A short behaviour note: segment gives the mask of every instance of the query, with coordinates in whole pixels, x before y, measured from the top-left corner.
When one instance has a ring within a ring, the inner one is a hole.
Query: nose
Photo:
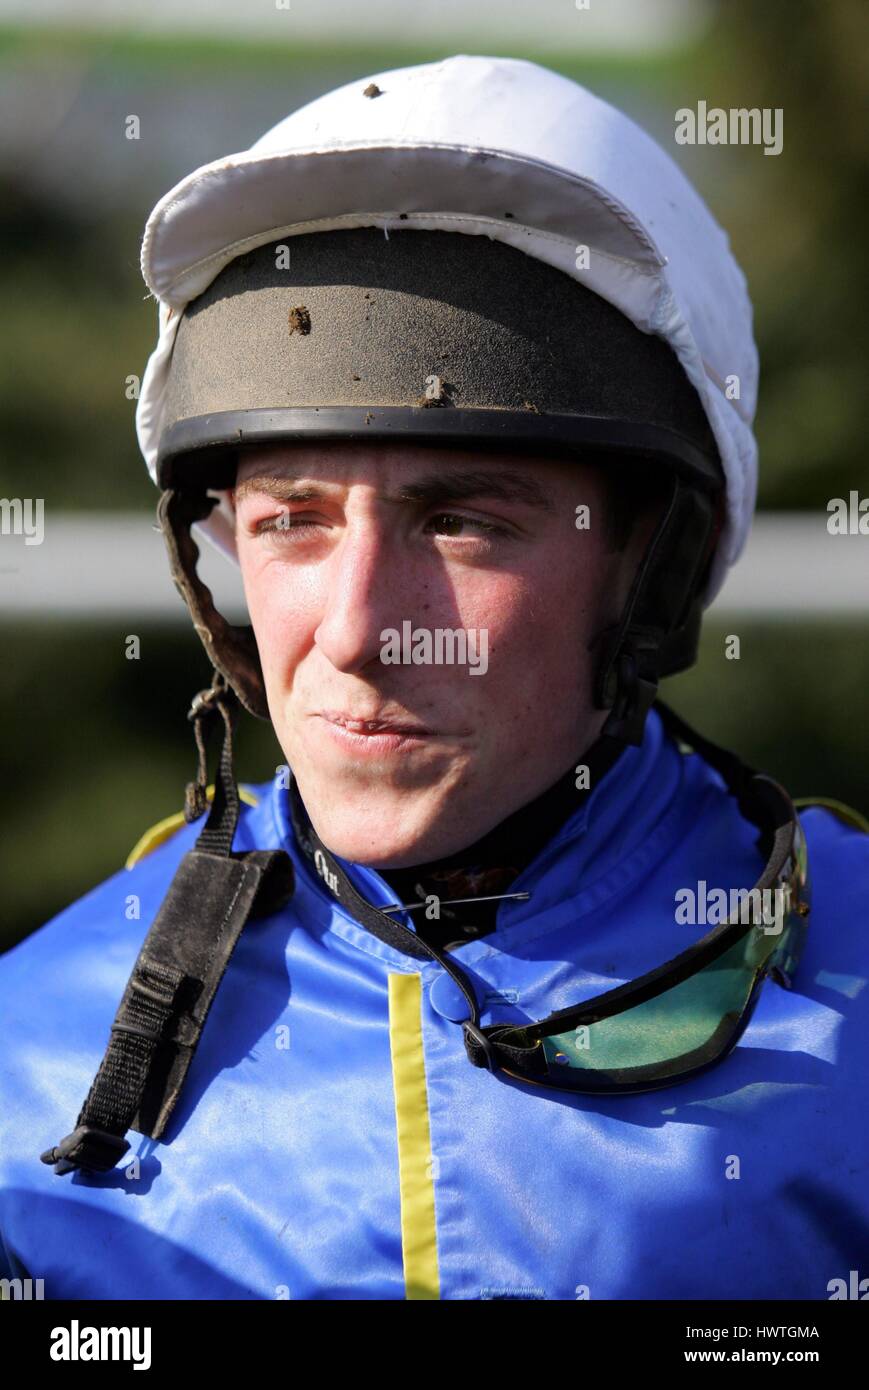
[[[347,673],[357,672],[373,661],[379,662],[384,640],[380,634],[388,627],[400,627],[401,618],[410,616],[408,587],[402,578],[398,548],[390,538],[386,520],[369,516],[348,523],[345,532],[329,558],[323,615],[314,635],[315,643],[336,668]],[[400,615],[397,610],[403,603],[404,610]]]

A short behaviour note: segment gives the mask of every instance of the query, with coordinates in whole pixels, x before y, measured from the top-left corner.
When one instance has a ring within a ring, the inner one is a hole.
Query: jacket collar
[[[495,930],[448,953],[459,962],[470,963],[496,950],[507,950],[563,924],[565,909],[576,918],[639,880],[682,830],[678,792],[683,776],[683,760],[675,744],[666,735],[656,710],[649,710],[642,746],[629,746],[576,811],[515,880],[509,891],[531,893],[527,901],[507,900],[500,906]],[[292,855],[298,874],[320,901],[328,918],[326,927],[368,951],[402,966],[426,969],[427,965],[379,940],[334,900],[298,845],[293,829],[287,788],[277,779],[272,791],[272,810],[279,841]],[[376,870],[333,856],[362,896],[378,908],[395,903],[393,890]],[[408,914],[393,915],[412,927]]]

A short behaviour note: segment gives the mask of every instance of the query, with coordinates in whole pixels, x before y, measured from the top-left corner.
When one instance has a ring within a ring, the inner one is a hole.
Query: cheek
[[[529,651],[535,654],[538,665],[544,654],[557,654],[568,649],[574,651],[597,631],[601,602],[606,586],[606,574],[601,558],[586,541],[580,542],[582,549],[569,537],[566,542],[550,546],[519,573],[496,576],[480,603],[473,605],[482,614],[487,614],[491,642],[498,641],[508,657],[511,648],[524,659]]]
[[[523,690],[538,686],[541,680],[569,681],[582,666],[585,646],[595,629],[600,599],[602,564],[587,534],[579,539],[572,532],[527,555],[515,569],[472,570],[455,567],[450,574],[437,571],[397,587],[410,599],[401,616],[410,617],[419,625],[484,630],[488,633],[489,689],[503,680]],[[315,644],[314,635],[328,605],[328,575],[323,567],[285,566],[243,535],[238,535],[238,553],[248,608],[267,681],[286,680]]]
[[[267,684],[279,674],[291,673],[310,643],[318,621],[318,597],[311,577],[268,559],[248,542],[239,537],[237,548],[247,606],[260,654],[263,670]]]

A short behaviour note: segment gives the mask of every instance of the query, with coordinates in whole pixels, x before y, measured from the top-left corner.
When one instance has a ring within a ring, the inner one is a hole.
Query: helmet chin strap
[[[269,712],[258,650],[252,626],[231,624],[217,610],[210,590],[197,573],[198,547],[191,534],[192,525],[205,519],[220,500],[198,489],[167,489],[162,493],[157,509],[157,515],[167,548],[172,578],[190,613],[195,627],[213,667],[224,677],[246,709],[258,718],[269,719]]]

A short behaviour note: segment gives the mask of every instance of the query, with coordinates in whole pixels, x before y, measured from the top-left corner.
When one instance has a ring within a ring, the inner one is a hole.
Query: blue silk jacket
[[[115,1171],[57,1176],[38,1156],[70,1131],[103,1055],[117,1007],[143,940],[182,855],[201,827],[184,825],[0,959],[0,1263],[2,1276],[43,1279],[46,1299],[114,1299],[824,1299],[869,1277],[868,1061],[869,837],[823,808],[803,811],[813,904],[804,956],[791,992],[768,979],[749,1027],[731,1056],[690,1082],[638,1096],[594,1098],[535,1088],[469,1064],[459,1021],[468,1010],[441,966],[407,956],[376,938],[337,904],[294,843],[286,790],[279,777],[249,794],[234,848],[287,848],[295,861],[296,891],[287,908],[246,925],[218,992],[163,1143],[128,1132],[133,1147]],[[642,746],[628,750],[510,889],[530,891],[530,900],[501,904],[496,932],[455,949],[478,992],[482,1024],[535,1020],[654,968],[710,929],[676,923],[675,894],[703,879],[711,888],[751,887],[762,869],[756,838],[720,778],[698,754],[678,751],[652,710]],[[383,907],[395,899],[377,872],[339,861],[368,900]]]

